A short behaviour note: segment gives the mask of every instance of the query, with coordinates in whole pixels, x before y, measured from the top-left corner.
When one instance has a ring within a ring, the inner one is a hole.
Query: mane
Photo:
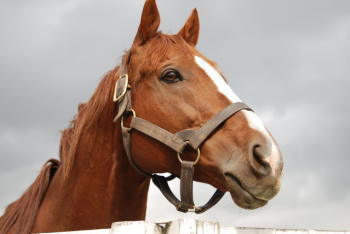
[[[33,183],[24,193],[19,199],[8,206],[5,211],[4,215],[0,217],[0,233],[4,234],[9,232],[14,233],[22,233],[26,234],[31,232],[35,219],[38,210],[42,200],[45,195],[51,179],[54,176],[55,172],[59,166],[59,161],[53,159],[49,159],[44,165],[39,174]]]
[[[103,77],[95,91],[90,100],[86,103],[79,104],[78,109],[78,113],[71,122],[69,127],[62,131],[60,146],[60,153],[61,166],[63,170],[64,178],[66,178],[70,172],[75,161],[76,153],[80,139],[84,132],[87,130],[102,118],[105,118],[107,114],[112,118],[115,111],[114,108],[114,104],[112,100],[115,82],[117,78],[119,67],[117,67],[110,71]]]
[[[26,234],[31,232],[38,210],[48,188],[51,180],[59,166],[63,170],[64,178],[66,178],[71,169],[74,162],[76,149],[80,138],[84,131],[90,127],[104,115],[108,114],[113,116],[113,110],[114,106],[111,101],[112,99],[113,89],[116,78],[115,74],[118,74],[118,66],[115,69],[107,73],[98,86],[90,100],[86,103],[78,105],[78,113],[70,124],[70,127],[62,131],[62,134],[60,146],[60,158],[61,162],[55,159],[51,159],[46,162],[42,168],[39,174],[33,183],[23,194],[19,199],[9,205],[6,209],[4,215],[0,217],[0,233],[4,234],[9,232],[14,233],[22,233]]]

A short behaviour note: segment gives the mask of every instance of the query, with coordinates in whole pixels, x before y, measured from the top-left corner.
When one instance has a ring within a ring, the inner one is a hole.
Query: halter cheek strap
[[[137,117],[135,112],[132,108],[131,99],[131,88],[128,83],[128,77],[127,73],[122,73],[116,84],[113,100],[118,103],[118,112],[114,120],[116,123],[120,118],[123,143],[126,154],[131,165],[138,171],[146,176],[151,177],[153,182],[160,190],[167,200],[173,204],[177,210],[182,212],[193,211],[196,213],[202,213],[216,204],[223,196],[224,192],[217,190],[206,204],[198,207],[194,205],[193,196],[193,184],[194,168],[200,157],[200,151],[199,147],[210,135],[217,128],[230,117],[241,110],[248,110],[253,111],[244,103],[240,102],[234,103],[229,105],[204,124],[201,128],[192,130],[186,129],[173,134],[166,130],[144,119]],[[177,153],[179,161],[181,165],[180,182],[180,200],[174,195],[169,186],[168,182],[176,177],[173,175],[166,177],[144,171],[140,166],[135,163],[131,154],[131,144],[130,135],[133,130],[138,131],[166,145]],[[181,159],[181,154],[187,146],[198,152],[195,161],[186,161]],[[124,126],[124,116],[131,116],[131,122],[129,127]]]

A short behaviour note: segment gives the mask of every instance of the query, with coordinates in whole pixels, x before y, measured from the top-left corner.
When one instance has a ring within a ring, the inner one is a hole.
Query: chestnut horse
[[[78,113],[68,129],[63,130],[60,147],[60,161],[50,160],[44,165],[39,175],[34,182],[19,199],[10,205],[0,219],[0,233],[18,233],[45,232],[109,228],[112,222],[130,220],[145,220],[147,195],[150,182],[150,178],[137,171],[129,161],[123,146],[120,119],[113,121],[120,107],[112,100],[122,67],[118,65],[102,79],[91,99],[86,103],[79,106]],[[158,31],[160,19],[155,0],[146,0],[137,34],[131,47],[123,57],[122,65],[128,72],[129,93],[133,109],[139,117],[171,133],[175,133],[185,129],[196,129],[201,127],[227,106],[240,102],[214,63],[195,49],[199,32],[199,18],[195,9],[181,30],[176,35],[166,35]],[[229,191],[236,205],[248,209],[253,209],[263,206],[279,191],[283,164],[281,154],[275,141],[254,112],[248,109],[243,109],[227,117],[206,139],[200,146],[201,155],[194,174],[194,179],[211,185],[224,192]],[[130,149],[134,163],[148,173],[161,173],[168,172],[180,178],[181,168],[175,151],[166,145],[138,131],[132,131]],[[182,158],[194,161],[196,156],[192,150],[186,150]],[[124,125],[129,127],[132,116],[125,116]]]

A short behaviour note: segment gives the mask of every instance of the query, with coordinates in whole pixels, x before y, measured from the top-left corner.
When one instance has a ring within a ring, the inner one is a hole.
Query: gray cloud
[[[231,226],[278,227],[323,229],[350,229],[350,184],[347,171],[350,164],[348,141],[350,137],[349,87],[350,83],[350,2],[338,0],[282,1],[275,0],[263,1],[235,1],[225,0],[214,5],[212,1],[158,1],[162,19],[161,29],[167,33],[176,33],[181,27],[193,7],[197,7],[201,18],[201,35],[198,48],[208,57],[218,62],[236,93],[256,110],[280,144],[285,158],[284,182],[280,194],[265,207],[252,211],[246,211],[234,206],[228,194],[217,206],[203,215],[179,214],[152,186],[149,198],[148,219],[161,221],[183,217],[192,217],[210,220],[217,220]],[[129,47],[137,27],[143,1],[100,1],[64,0],[59,2],[38,0],[22,1],[4,0],[0,9],[0,81],[0,210],[19,196],[34,179],[44,161],[58,153],[59,131],[65,128],[76,112],[77,104],[88,99],[104,73],[119,63],[121,54]],[[212,189],[207,185],[198,184],[196,188],[197,199],[203,203]]]

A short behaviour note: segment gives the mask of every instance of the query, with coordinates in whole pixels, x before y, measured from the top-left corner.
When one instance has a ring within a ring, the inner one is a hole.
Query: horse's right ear
[[[144,6],[138,31],[134,40],[134,45],[140,45],[144,44],[147,40],[156,34],[160,23],[160,17],[158,9],[155,0],[146,0]]]
[[[197,44],[199,35],[200,26],[198,14],[197,9],[194,9],[189,17],[186,22],[182,29],[178,32],[178,35],[182,36],[183,39],[188,43],[193,46],[194,46]]]

